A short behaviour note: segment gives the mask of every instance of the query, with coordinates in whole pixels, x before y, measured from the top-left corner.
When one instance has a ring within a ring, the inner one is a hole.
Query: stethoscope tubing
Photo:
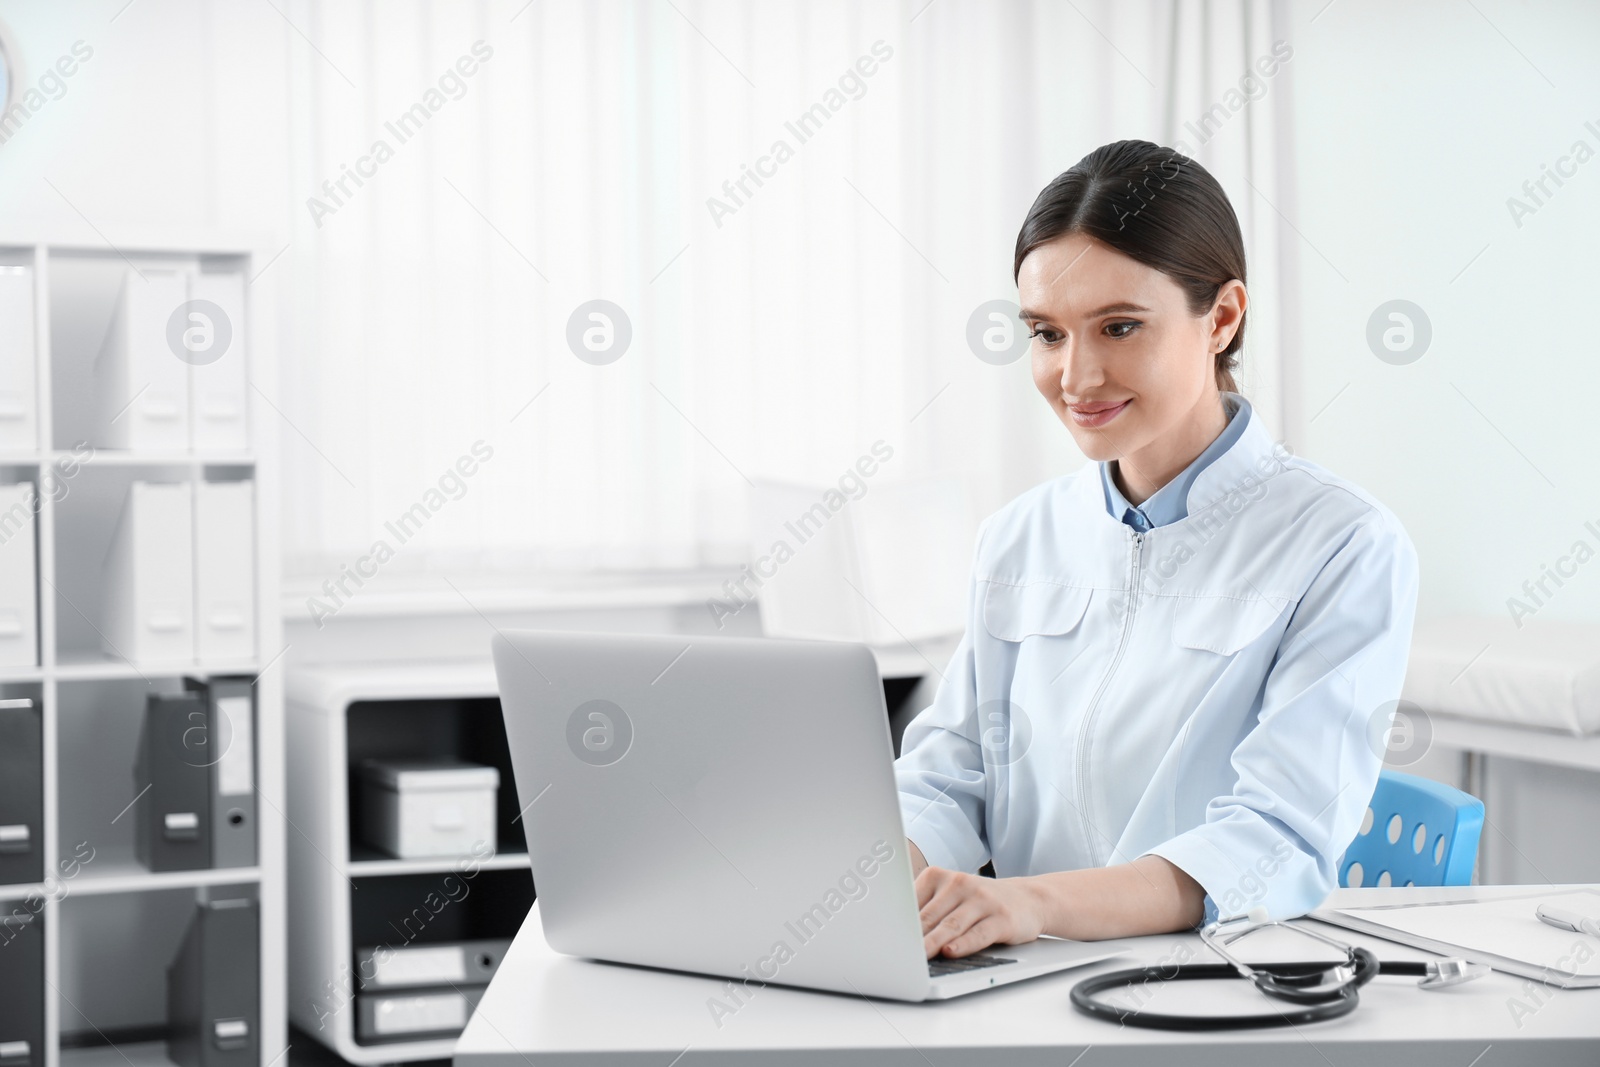
[[[1254,965],[1250,978],[1260,991],[1284,1004],[1288,1010],[1229,1016],[1173,1015],[1119,1007],[1095,999],[1108,990],[1152,983],[1245,978],[1235,966],[1227,963],[1156,966],[1119,970],[1081,980],[1071,991],[1071,1001],[1080,1012],[1125,1026],[1184,1031],[1210,1031],[1280,1027],[1326,1021],[1349,1014],[1359,1004],[1359,989],[1377,975],[1426,976],[1427,964],[1421,961],[1380,961],[1369,949],[1352,947],[1353,975],[1333,988],[1314,989],[1306,983],[1330,972],[1329,963],[1282,963]]]

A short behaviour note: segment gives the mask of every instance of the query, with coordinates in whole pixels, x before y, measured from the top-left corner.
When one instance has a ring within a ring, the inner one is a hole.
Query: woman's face
[[[1171,277],[1082,234],[1069,234],[1037,247],[1022,261],[1018,282],[1022,317],[1032,336],[1032,370],[1035,383],[1088,459],[1099,461],[1138,456],[1151,460],[1134,464],[1154,476],[1175,474],[1220,432],[1213,424],[1221,407],[1216,403],[1215,356],[1237,329],[1245,308],[1245,289],[1237,279],[1224,285],[1211,312],[1191,316],[1183,291]]]

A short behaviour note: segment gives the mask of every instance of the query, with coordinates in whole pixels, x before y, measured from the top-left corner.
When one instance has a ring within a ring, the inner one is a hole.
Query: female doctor
[[[1243,341],[1247,303],[1242,232],[1224,191],[1198,162],[1146,141],[1120,141],[1097,149],[1042,190],[1019,232],[1013,262],[1037,387],[1092,464],[1023,493],[980,524],[969,586],[966,631],[932,703],[907,725],[895,770],[928,955],[951,957],[1047,935],[1087,940],[1175,931],[1263,907],[1276,920],[1313,909],[1336,884],[1336,861],[1356,833],[1374,789],[1408,653],[1418,588],[1417,554],[1396,516],[1364,490],[1275,444],[1231,377]]]

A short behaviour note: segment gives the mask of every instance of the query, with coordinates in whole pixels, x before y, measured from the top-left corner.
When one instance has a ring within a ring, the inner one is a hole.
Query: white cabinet
[[[450,948],[470,939],[509,941],[520,928],[534,896],[492,663],[452,661],[292,667],[287,683],[288,818],[298,831],[289,840],[290,946],[290,1017],[299,1027],[351,1063],[368,1064],[448,1058],[455,1043],[453,1013],[460,1008],[462,1022],[478,988],[470,976],[426,992],[410,990],[399,999],[371,969],[371,960],[399,952]],[[363,841],[362,790],[353,773],[368,757],[394,763],[424,758],[471,763],[497,771],[494,810],[496,847],[484,844],[455,855],[398,859]],[[436,1006],[440,1031],[424,1035],[411,1032],[424,1026]],[[383,1020],[403,1014],[404,1026]]]

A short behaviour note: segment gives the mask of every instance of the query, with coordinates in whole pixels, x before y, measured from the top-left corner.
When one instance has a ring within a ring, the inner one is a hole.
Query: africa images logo
[[[195,299],[186,301],[174,309],[167,322],[166,335],[169,347],[178,359],[194,366],[206,366],[219,360],[230,348],[233,334],[231,321],[223,308],[210,300]]]
[[[615,703],[602,699],[593,699],[579,705],[568,718],[566,733],[568,747],[579,760],[593,766],[607,766],[618,762],[627,754],[633,739],[633,726],[627,713]]]

